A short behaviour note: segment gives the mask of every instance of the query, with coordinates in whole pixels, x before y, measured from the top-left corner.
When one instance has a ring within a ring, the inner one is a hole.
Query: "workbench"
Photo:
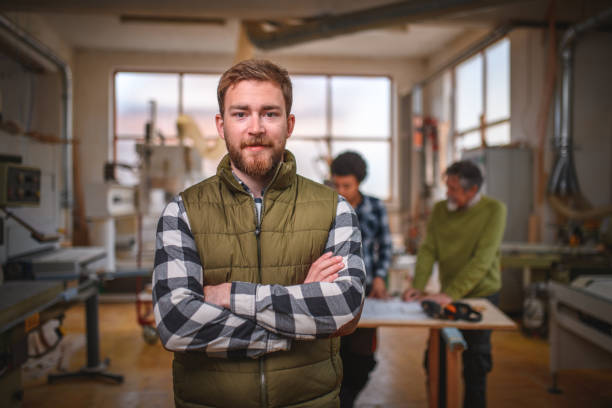
[[[553,245],[532,243],[510,242],[503,242],[500,247],[502,268],[518,268],[522,270],[523,287],[526,288],[531,282],[532,269],[545,269],[549,270],[558,264],[568,264],[577,259],[588,258],[601,254],[597,248],[588,246],[574,247],[563,245]]]
[[[86,366],[75,372],[49,374],[47,379],[50,383],[59,379],[76,377],[103,378],[119,383],[123,382],[123,376],[106,372],[110,360],[100,361],[99,348],[98,305],[98,296],[97,281],[90,279],[84,279],[76,286],[66,288],[63,281],[10,281],[0,285],[0,350],[3,360],[0,369],[0,397],[11,399],[11,406],[18,406],[21,395],[20,367],[27,359],[27,333],[38,327],[50,318],[54,318],[75,303],[84,302],[86,313],[86,344],[87,359]],[[49,316],[45,316],[46,311],[55,310]]]
[[[429,329],[428,368],[428,399],[430,408],[438,408],[438,393],[441,382],[439,376],[438,368],[440,347],[439,340],[441,336],[446,342],[446,407],[451,408],[461,407],[461,402],[459,396],[460,372],[460,353],[467,347],[459,329],[476,330],[515,330],[518,326],[495,306],[485,299],[467,299],[461,300],[482,313],[482,320],[478,322],[456,321],[436,319],[427,316],[423,311],[418,302],[402,302],[397,299],[387,301],[375,299],[366,298],[358,327],[404,327],[425,328]]]
[[[97,273],[105,263],[106,253],[103,247],[68,247],[66,248],[50,248],[32,253],[27,254],[9,259],[6,264],[6,275],[7,279],[63,280],[62,281],[78,279]]]
[[[584,276],[579,278],[570,285],[566,285],[555,282],[549,282],[550,309],[551,313],[550,326],[550,371],[552,378],[552,385],[550,392],[559,394],[558,382],[558,375],[561,370],[572,369],[612,369],[612,275]]]
[[[9,259],[5,265],[6,276],[11,279],[0,286],[0,333],[11,331],[21,333],[24,341],[20,347],[26,347],[22,355],[27,355],[27,344],[25,340],[29,325],[44,321],[40,316],[43,311],[55,306],[67,308],[78,302],[85,302],[86,323],[87,359],[86,366],[76,372],[49,374],[48,381],[53,382],[63,378],[81,377],[109,379],[117,383],[123,382],[123,376],[106,372],[109,364],[109,359],[101,361],[99,351],[98,286],[98,272],[106,257],[105,248],[95,247],[71,247],[67,248],[51,248]],[[28,280],[14,280],[20,277]]]
[[[9,407],[19,407],[23,393],[21,383],[21,366],[28,358],[27,336],[30,331],[36,329],[44,320],[40,315],[45,311],[60,302],[63,285],[59,282],[14,281],[0,285],[0,400]]]

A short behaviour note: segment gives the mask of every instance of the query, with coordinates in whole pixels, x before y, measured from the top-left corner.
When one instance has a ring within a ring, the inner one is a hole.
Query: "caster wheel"
[[[149,326],[144,326],[142,330],[142,333],[144,341],[148,344],[152,345],[156,343],[158,339],[158,335],[156,331],[153,327]]]

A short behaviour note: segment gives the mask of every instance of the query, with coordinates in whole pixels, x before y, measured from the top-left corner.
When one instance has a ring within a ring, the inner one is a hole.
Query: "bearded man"
[[[175,402],[178,407],[337,407],[342,368],[339,353],[339,336],[354,331],[360,314],[364,295],[365,270],[361,254],[361,238],[357,217],[350,205],[333,190],[296,174],[295,157],[284,147],[295,126],[295,116],[291,114],[292,86],[287,71],[268,61],[248,60],[235,65],[222,75],[217,90],[219,113],[215,117],[218,134],[226,143],[228,153],[219,164],[216,175],[188,188],[167,205],[158,223],[153,284],[154,309],[158,332],[165,348],[174,352],[173,371]]]

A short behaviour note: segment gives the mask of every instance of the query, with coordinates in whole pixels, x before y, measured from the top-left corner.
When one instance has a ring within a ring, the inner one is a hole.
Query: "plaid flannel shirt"
[[[367,285],[370,286],[374,277],[379,277],[386,279],[388,271],[392,261],[392,241],[389,229],[389,223],[386,209],[382,201],[373,197],[361,194],[362,200],[355,210],[359,220],[362,237],[363,258],[367,276]]]
[[[338,272],[339,277],[333,282],[319,282],[288,286],[259,284],[244,282],[232,282],[229,310],[206,302],[203,295],[203,270],[182,199],[180,195],[166,206],[159,221],[157,230],[155,262],[153,277],[153,295],[154,313],[160,338],[167,349],[174,351],[200,350],[214,357],[238,358],[247,357],[256,358],[267,353],[290,349],[292,339],[309,340],[331,336],[358,315],[364,296],[365,271],[361,251],[361,235],[356,214],[346,200],[339,196],[335,219],[329,233],[325,249],[343,257],[345,267]]]

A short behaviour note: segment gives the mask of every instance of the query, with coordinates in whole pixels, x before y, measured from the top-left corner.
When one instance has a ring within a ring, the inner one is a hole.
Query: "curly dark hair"
[[[350,175],[354,175],[360,183],[367,177],[367,164],[360,154],[352,151],[348,151],[340,154],[331,162],[331,171],[332,175],[345,176]]]

